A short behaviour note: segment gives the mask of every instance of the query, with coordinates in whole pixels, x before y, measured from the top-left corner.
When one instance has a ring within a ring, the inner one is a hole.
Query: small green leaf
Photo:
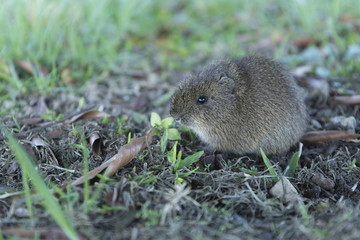
[[[179,168],[179,167],[181,160],[182,155],[182,151],[180,150],[178,153],[174,168],[174,171],[177,172],[177,171]]]
[[[150,172],[147,172],[139,176],[134,180],[138,183],[139,183],[145,179],[153,173],[153,171],[148,171]]]
[[[298,162],[301,155],[302,151],[303,144],[301,142],[299,145],[299,151],[295,153],[294,154],[290,160],[289,163],[284,172],[283,175],[289,177],[293,177],[295,174],[295,170],[298,165]]]
[[[72,124],[72,128],[74,136],[75,136],[79,133],[78,132],[75,127],[73,122]]]
[[[176,162],[176,158],[177,152],[176,154],[177,142],[178,144],[177,140],[174,145],[171,150],[171,151],[168,152],[166,156],[168,161],[173,164]]]
[[[152,177],[146,180],[140,182],[139,184],[147,184],[152,182],[156,180],[157,178],[157,176],[153,176],[155,177]]]
[[[59,114],[56,118],[57,121],[59,121],[63,119],[63,114]]]
[[[162,120],[160,125],[161,125],[162,128],[167,129],[168,129],[173,122],[174,120],[175,119],[171,117],[167,117],[169,118],[166,118]]]
[[[178,169],[181,169],[185,167],[189,167],[192,164],[198,161],[202,155],[203,155],[204,151],[199,151],[201,152],[198,152],[192,155],[187,157],[183,160],[180,163],[178,167]]]
[[[168,139],[168,131],[166,128],[165,130],[162,137],[161,136],[160,143],[161,153],[164,154],[166,150]]]
[[[40,117],[41,117],[46,120],[52,120],[53,118],[52,114],[47,114],[39,113]]]
[[[196,167],[196,168],[188,172],[181,174],[178,175],[179,178],[182,178],[187,176],[198,170],[199,167]]]
[[[161,118],[159,114],[155,112],[152,112],[150,120],[151,126],[153,126],[153,127],[157,125],[160,125],[161,123]]]
[[[241,168],[240,169],[240,170],[247,174],[257,176],[260,175],[255,171],[250,170],[243,167]]]
[[[131,139],[131,132],[129,132],[128,135],[128,142],[126,143],[130,143]]]
[[[117,119],[117,124],[120,125],[125,123],[128,119],[127,115],[123,115],[120,120],[119,116]]]
[[[264,162],[268,169],[270,173],[273,177],[274,181],[275,180],[279,179],[277,177],[277,175],[275,171],[274,168],[270,162],[268,158],[265,154],[261,148],[260,147],[260,152],[262,156]]]
[[[102,122],[104,124],[108,124],[109,122],[109,116],[106,114],[103,119]]]
[[[178,130],[174,128],[170,128],[169,130],[168,128],[168,134],[169,134],[168,136],[169,140],[179,140],[181,139],[180,134]]]
[[[82,109],[84,105],[85,101],[85,99],[86,98],[82,97],[79,99],[78,108],[81,109]]]

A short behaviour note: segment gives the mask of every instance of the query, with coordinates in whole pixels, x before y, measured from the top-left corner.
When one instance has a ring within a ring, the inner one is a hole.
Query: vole
[[[204,67],[202,71],[187,78],[180,83],[171,101],[170,114],[179,122],[191,128],[199,136],[201,140],[219,151],[240,154],[253,153],[258,154],[261,147],[266,154],[280,154],[285,152],[302,137],[307,126],[307,115],[302,92],[289,72],[284,69],[282,65],[266,57],[255,55],[233,60],[227,59],[219,61]]]

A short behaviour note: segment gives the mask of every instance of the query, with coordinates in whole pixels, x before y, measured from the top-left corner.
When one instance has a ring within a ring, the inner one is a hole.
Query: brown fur
[[[268,154],[279,154],[288,150],[290,146],[296,143],[303,134],[306,128],[307,117],[306,110],[301,92],[291,76],[281,65],[265,57],[259,56],[250,56],[237,60],[223,60],[207,66],[201,72],[186,79],[179,86],[172,99],[170,113],[177,120],[193,129],[202,140],[217,150],[241,154],[248,153],[259,153],[260,147]],[[203,104],[197,104],[198,96],[207,96],[207,101]]]

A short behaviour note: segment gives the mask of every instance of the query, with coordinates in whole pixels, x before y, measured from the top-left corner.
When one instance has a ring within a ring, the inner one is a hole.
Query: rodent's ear
[[[219,75],[218,81],[219,80],[224,77],[227,77],[227,74],[225,72],[221,72]]]
[[[220,76],[217,82],[218,82],[218,84],[221,89],[225,89],[229,92],[233,93],[234,92],[235,84],[233,79],[229,77],[228,77],[226,73],[222,72],[219,76]]]

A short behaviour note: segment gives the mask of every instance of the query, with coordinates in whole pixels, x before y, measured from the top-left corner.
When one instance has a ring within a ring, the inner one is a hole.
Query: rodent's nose
[[[170,109],[170,114],[175,120],[179,118],[179,115],[175,113],[175,110],[172,105]]]
[[[176,122],[180,123],[181,122],[181,118],[180,114],[176,113],[175,112],[170,110],[170,115],[173,117]]]
[[[170,111],[170,114],[177,122],[180,118],[179,114],[176,114],[172,111]]]

